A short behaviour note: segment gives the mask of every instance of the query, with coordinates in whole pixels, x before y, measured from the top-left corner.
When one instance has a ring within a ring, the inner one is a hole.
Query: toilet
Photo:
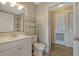
[[[45,49],[45,45],[43,43],[37,42],[37,36],[35,36],[37,35],[33,36],[32,42],[33,48],[33,55],[36,56],[43,56]]]

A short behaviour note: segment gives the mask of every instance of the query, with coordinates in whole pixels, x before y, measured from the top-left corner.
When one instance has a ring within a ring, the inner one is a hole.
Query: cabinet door
[[[18,56],[19,54],[18,47],[13,47],[15,48],[11,48],[4,51],[0,52],[0,56]]]
[[[24,44],[20,46],[20,51],[19,52],[21,56],[31,56],[32,54],[32,48],[31,39],[27,39],[29,40]]]
[[[73,56],[79,56],[79,42],[76,40],[74,40],[73,45]]]
[[[27,52],[26,44],[24,44],[20,46],[19,55],[22,56],[27,56],[28,53]]]
[[[28,48],[26,44],[23,45],[22,44],[19,51],[19,55],[22,56],[31,56],[31,52],[30,54],[31,51],[29,47]],[[29,45],[28,44],[28,46],[29,46]]]
[[[32,45],[31,38],[29,38],[26,45],[27,56],[32,56]]]

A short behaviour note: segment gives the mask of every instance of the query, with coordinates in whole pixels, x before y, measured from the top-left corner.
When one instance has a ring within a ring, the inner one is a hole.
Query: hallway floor
[[[51,53],[46,53],[45,56],[72,56],[73,54],[73,49],[71,48],[60,45],[54,44],[55,45],[51,45],[53,46],[52,51],[49,52]]]

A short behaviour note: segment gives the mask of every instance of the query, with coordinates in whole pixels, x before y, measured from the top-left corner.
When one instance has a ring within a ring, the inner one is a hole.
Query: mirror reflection
[[[24,32],[23,27],[24,13],[24,9],[22,5],[20,3],[10,2],[0,2],[0,32],[10,32],[19,31],[23,32],[23,30]]]

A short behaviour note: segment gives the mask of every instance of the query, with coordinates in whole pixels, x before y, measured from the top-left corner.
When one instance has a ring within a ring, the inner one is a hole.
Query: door
[[[8,49],[4,51],[0,52],[0,56],[18,56],[19,54],[18,47],[15,47]]]
[[[27,38],[29,39],[25,39],[27,40],[26,43],[20,45],[19,48],[20,48],[19,53],[20,56],[32,56],[32,47],[31,38]]]
[[[55,41],[53,41],[57,44],[64,45],[64,37],[65,25],[65,21],[64,23],[65,17],[64,12],[62,12],[55,15],[55,35],[54,33],[55,37]]]
[[[30,47],[32,47],[28,44],[22,44],[20,47],[19,51],[19,55],[22,56],[31,56],[31,51]]]
[[[26,44],[22,44],[19,49],[19,55],[22,56],[27,56],[27,51]]]

